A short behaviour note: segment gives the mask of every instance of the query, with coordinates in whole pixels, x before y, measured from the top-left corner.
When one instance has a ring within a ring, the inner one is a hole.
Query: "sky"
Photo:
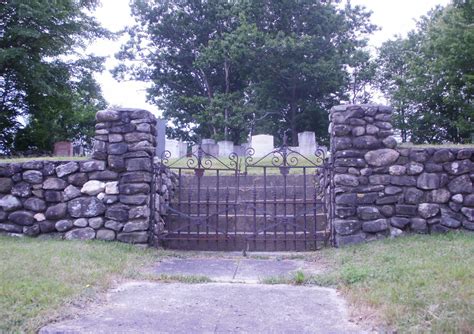
[[[362,5],[372,11],[372,22],[380,27],[380,30],[374,33],[370,40],[370,45],[374,48],[379,46],[385,41],[398,34],[403,36],[415,27],[415,20],[437,5],[447,5],[450,0],[351,0],[352,4]],[[100,40],[93,43],[87,51],[94,54],[107,57],[106,64],[106,69],[103,73],[95,75],[102,88],[103,94],[109,104],[125,107],[141,108],[146,109],[160,116],[162,112],[155,106],[146,103],[146,83],[134,81],[117,82],[109,72],[119,63],[114,58],[114,54],[119,51],[121,45],[125,40],[123,38],[115,41]],[[102,0],[102,6],[96,10],[95,15],[104,27],[114,31],[118,31],[134,22],[130,12],[129,0]]]

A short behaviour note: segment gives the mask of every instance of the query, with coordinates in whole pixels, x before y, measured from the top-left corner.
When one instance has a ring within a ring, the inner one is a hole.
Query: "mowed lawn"
[[[139,277],[142,269],[153,262],[159,255],[159,251],[155,249],[148,250],[125,244],[94,241],[90,242],[79,242],[55,240],[43,240],[28,238],[0,237],[0,333],[7,332],[34,332],[42,325],[56,317],[64,314],[64,309],[73,301],[80,304],[92,299],[101,291],[109,287],[114,279]]]
[[[452,233],[444,235],[418,235],[376,242],[339,249],[324,250],[313,257],[313,261],[324,261],[330,269],[326,274],[309,279],[310,283],[337,286],[349,301],[356,315],[377,322],[381,330],[390,332],[394,330],[399,333],[474,333],[474,233]]]
[[[325,273],[312,277],[305,277],[300,274],[294,279],[297,284],[314,284],[337,287],[348,300],[352,310],[365,321],[373,322],[378,330],[404,332],[474,333],[474,233],[452,233],[446,235],[412,236],[380,241],[339,249],[327,249],[309,254],[291,255],[297,258],[304,258],[326,268]],[[110,287],[114,279],[145,279],[150,277],[142,270],[163,256],[173,256],[174,253],[151,249],[145,249],[118,243],[92,242],[78,242],[0,237],[0,332],[32,332],[48,321],[63,314],[72,301],[80,304],[94,298],[98,292]],[[260,256],[254,252],[249,256]],[[185,253],[191,256],[196,253]],[[187,255],[177,253],[181,257]]]

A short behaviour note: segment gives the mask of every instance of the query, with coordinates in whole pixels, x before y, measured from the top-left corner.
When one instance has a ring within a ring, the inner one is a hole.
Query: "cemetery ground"
[[[474,331],[474,239],[471,233],[451,233],[444,235],[429,236],[419,235],[385,240],[339,249],[327,249],[310,253],[250,253],[247,258],[269,261],[278,264],[284,261],[302,261],[313,271],[299,270],[286,277],[267,277],[252,287],[262,290],[272,286],[285,287],[288,291],[298,286],[307,287],[321,286],[335,288],[349,301],[351,318],[366,330],[396,330],[400,332],[460,332],[469,333]],[[163,284],[171,289],[192,288],[193,284],[201,284],[203,289],[217,287],[220,283],[213,283],[212,276],[200,275],[198,270],[195,274],[158,274],[154,269],[159,261],[165,260],[169,261],[209,259],[220,260],[242,258],[241,254],[205,252],[177,252],[143,248],[112,242],[78,242],[24,238],[0,237],[0,332],[33,332],[49,322],[70,317],[104,301],[104,292],[108,289],[127,282],[145,281]],[[318,314],[312,314],[314,321],[318,322]]]

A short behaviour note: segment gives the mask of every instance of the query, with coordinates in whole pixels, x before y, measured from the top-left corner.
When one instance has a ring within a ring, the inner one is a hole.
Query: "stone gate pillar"
[[[393,164],[399,157],[399,152],[395,149],[397,144],[393,136],[391,117],[393,108],[377,105],[343,105],[334,107],[330,111],[330,125],[329,129],[331,140],[334,167],[335,215],[333,222],[336,246],[361,242],[389,235],[389,218],[393,213],[393,206],[388,205],[394,198],[387,193],[384,181],[377,178],[387,178],[389,166]]]
[[[153,160],[156,150],[156,119],[153,114],[145,110],[120,108],[99,111],[96,115],[96,131],[93,158],[106,161],[107,172],[117,175],[117,182],[107,183],[110,189],[106,189],[104,201],[107,206],[105,214],[105,227],[112,230],[116,231],[116,239],[123,242],[136,243],[147,243],[149,239],[150,197],[153,175]]]

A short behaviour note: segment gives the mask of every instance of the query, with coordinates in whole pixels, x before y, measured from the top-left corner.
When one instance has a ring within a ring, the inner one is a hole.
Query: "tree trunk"
[[[230,93],[230,89],[229,75],[230,67],[226,58],[224,62],[225,80],[225,89],[226,97],[229,97],[226,95]],[[227,107],[226,105],[224,112],[225,125],[224,130],[224,140],[226,140],[227,142],[228,136],[228,112],[229,112]]]
[[[297,108],[296,101],[296,85],[293,85],[291,89],[290,111],[290,116],[291,146],[296,146],[298,145],[297,138],[296,117]]]

